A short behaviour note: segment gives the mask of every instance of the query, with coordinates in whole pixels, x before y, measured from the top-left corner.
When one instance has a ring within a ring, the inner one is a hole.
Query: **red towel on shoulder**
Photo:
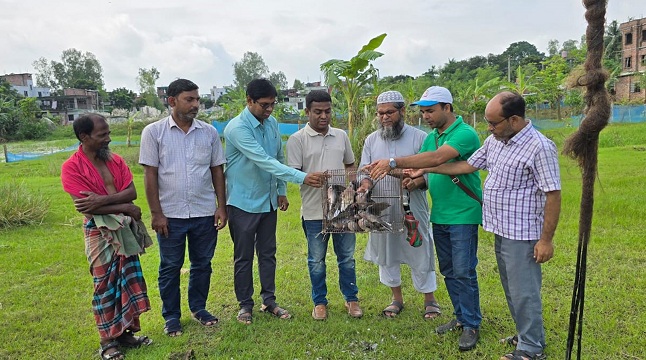
[[[80,145],[78,151],[62,164],[61,179],[64,190],[73,196],[81,198],[86,196],[79,193],[81,191],[89,191],[101,195],[109,195],[104,183],[97,169],[91,162],[84,153]],[[110,160],[106,162],[108,169],[113,176],[115,188],[119,192],[127,188],[132,182],[133,176],[124,159],[113,153]]]

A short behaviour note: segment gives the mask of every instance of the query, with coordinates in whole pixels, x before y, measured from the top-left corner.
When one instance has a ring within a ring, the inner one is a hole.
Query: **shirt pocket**
[[[195,164],[202,165],[209,165],[211,161],[211,150],[212,150],[210,146],[205,146],[197,145],[195,148],[193,155],[193,160]]]

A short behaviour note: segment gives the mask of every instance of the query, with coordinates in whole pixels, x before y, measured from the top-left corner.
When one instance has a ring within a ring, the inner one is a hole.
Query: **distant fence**
[[[68,147],[61,149],[55,149],[46,151],[32,152],[27,152],[13,153],[8,151],[5,144],[4,147],[5,162],[17,162],[22,161],[39,159],[49,155],[65,152],[69,152],[77,150],[79,146],[78,141],[77,143]],[[125,145],[128,143],[124,141],[114,141],[110,144],[119,145]],[[140,141],[131,141],[131,144],[138,145]]]
[[[646,122],[646,105],[613,105],[611,111],[611,117],[609,121],[611,123],[639,123]],[[538,120],[532,119],[532,122],[535,127],[540,130],[546,130],[567,127],[578,127],[583,119],[583,115],[575,115],[560,121],[556,120]]]

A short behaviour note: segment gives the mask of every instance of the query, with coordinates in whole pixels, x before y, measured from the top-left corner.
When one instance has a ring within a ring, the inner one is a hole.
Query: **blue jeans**
[[[441,274],[445,277],[445,284],[451,300],[456,318],[465,328],[479,329],[482,318],[479,299],[479,289],[476,268],[478,261],[477,257],[478,237],[478,225],[451,225],[433,224],[433,235]]]
[[[302,226],[306,236],[308,244],[308,266],[312,287],[312,298],[315,305],[327,305],[326,267],[325,260],[329,238],[332,237],[334,250],[337,257],[337,261],[339,272],[339,283],[340,289],[346,301],[358,301],[357,295],[358,289],[356,282],[356,278],[355,261],[354,257],[356,238],[354,233],[347,233],[321,234],[322,228],[322,220],[302,220]]]
[[[205,308],[210,284],[210,279],[212,271],[211,264],[217,241],[217,231],[214,225],[214,216],[185,219],[168,218],[168,237],[164,237],[158,234],[157,238],[159,243],[160,261],[158,282],[160,294],[162,301],[162,316],[167,320],[181,318],[180,299],[180,271],[183,265],[185,257],[186,239],[188,239],[188,245],[189,259],[191,264],[188,287],[188,301],[191,312],[196,312]]]

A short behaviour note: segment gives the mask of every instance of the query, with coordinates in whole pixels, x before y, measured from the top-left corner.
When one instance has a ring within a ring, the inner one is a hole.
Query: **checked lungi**
[[[113,247],[107,242],[93,222],[89,221],[84,226],[86,249],[86,254],[90,263],[90,271],[94,280],[94,293],[92,303],[94,316],[101,339],[114,339],[128,329],[135,332],[140,330],[139,315],[151,309],[147,293],[147,289],[138,255],[127,256],[117,255]]]

